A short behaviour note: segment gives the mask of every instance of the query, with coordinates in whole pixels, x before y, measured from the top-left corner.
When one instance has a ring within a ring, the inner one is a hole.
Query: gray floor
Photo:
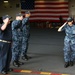
[[[28,61],[24,61],[25,63],[26,64],[20,67],[15,69],[20,69],[27,70],[38,71],[42,70],[41,71],[49,72],[60,73],[62,74],[63,73],[68,74],[75,75],[75,65],[72,67],[64,68],[64,64],[63,53],[63,46],[64,34],[65,36],[64,32],[58,33],[57,30],[53,29],[35,29],[37,28],[33,29],[32,27],[31,31],[31,35],[29,43],[28,54],[29,56],[33,56],[31,57],[33,58]],[[10,74],[15,75],[39,75],[37,74],[33,74],[19,73],[12,73],[14,72],[10,73]],[[16,68],[12,66],[12,65],[10,66],[14,68]]]

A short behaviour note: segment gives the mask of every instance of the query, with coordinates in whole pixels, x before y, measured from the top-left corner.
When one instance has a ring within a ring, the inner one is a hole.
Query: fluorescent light
[[[4,1],[4,3],[8,3],[8,1]]]

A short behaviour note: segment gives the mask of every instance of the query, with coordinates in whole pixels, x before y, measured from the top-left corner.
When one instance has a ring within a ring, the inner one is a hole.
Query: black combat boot
[[[19,61],[17,62],[21,65],[24,65],[24,62]]]
[[[75,62],[71,61],[69,62],[70,66],[73,66],[75,64],[73,63]]]
[[[9,72],[3,71],[0,73],[4,75],[9,74],[7,73]]]
[[[22,56],[22,59],[27,61],[28,60],[30,59],[26,56]]]
[[[70,62],[65,62],[64,68],[65,67],[66,68],[70,66],[69,63]]]
[[[28,60],[32,58],[26,55],[25,55],[23,56],[22,57],[23,60]]]
[[[20,67],[19,61],[14,61],[13,64],[13,66],[18,67]]]
[[[13,68],[9,68],[5,70],[7,71],[5,72],[12,72],[13,70]]]

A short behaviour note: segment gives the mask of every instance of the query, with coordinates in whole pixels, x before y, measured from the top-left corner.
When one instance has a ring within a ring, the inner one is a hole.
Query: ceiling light
[[[4,1],[4,3],[8,3],[8,1]]]

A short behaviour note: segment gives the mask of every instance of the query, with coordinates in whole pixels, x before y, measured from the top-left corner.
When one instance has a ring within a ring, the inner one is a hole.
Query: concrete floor
[[[63,53],[63,46],[64,34],[65,36],[64,32],[58,33],[57,30],[53,29],[41,29],[31,28],[31,36],[30,38],[28,51],[28,55],[32,57],[33,58],[28,61],[26,61],[20,60],[26,63],[25,64],[25,65],[22,66],[18,68],[16,68],[11,65],[11,67],[15,68],[16,69],[28,70],[37,71],[51,72],[65,74],[75,75],[75,65],[72,67],[64,68],[64,64]],[[14,75],[40,75],[38,74],[21,73],[15,73],[13,72],[9,74]]]

